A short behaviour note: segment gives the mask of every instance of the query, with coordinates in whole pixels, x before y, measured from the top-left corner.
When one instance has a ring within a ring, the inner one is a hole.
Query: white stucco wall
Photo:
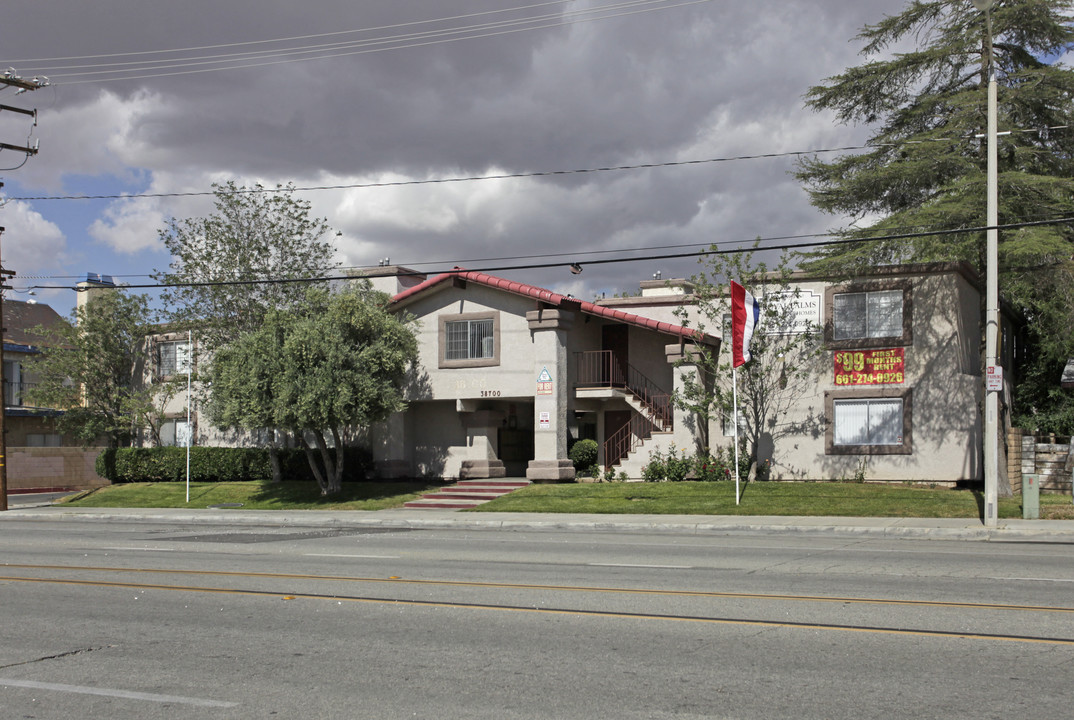
[[[912,275],[884,275],[884,280],[910,280],[912,309],[912,342],[904,347],[904,382],[846,388],[835,383],[835,349],[825,345],[817,357],[807,362],[810,378],[798,390],[791,408],[777,418],[772,445],[772,477],[786,479],[833,479],[854,477],[863,461],[866,480],[950,482],[980,478],[981,421],[978,405],[981,392],[980,361],[977,349],[980,343],[979,296],[973,284],[959,272],[950,270]],[[834,454],[828,446],[826,437],[831,420],[826,414],[825,394],[837,391],[853,392],[855,397],[876,397],[883,391],[897,392],[910,390],[911,424],[911,454]],[[800,287],[822,293],[834,282],[802,282]],[[711,436],[726,444],[719,427],[713,428]],[[822,324],[830,321],[828,306],[822,308]],[[895,342],[883,349],[902,347]]]

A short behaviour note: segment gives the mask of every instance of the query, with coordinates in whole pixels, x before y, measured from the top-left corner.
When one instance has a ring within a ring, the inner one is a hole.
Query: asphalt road
[[[69,519],[0,523],[0,703],[6,718],[715,718],[1070,717],[1069,677],[1074,658],[1074,561],[1068,541],[973,542],[767,533],[727,536],[632,532],[557,532],[78,521]]]

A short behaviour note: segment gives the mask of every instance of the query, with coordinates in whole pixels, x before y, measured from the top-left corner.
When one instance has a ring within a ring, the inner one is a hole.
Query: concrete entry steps
[[[462,480],[455,484],[432,493],[425,494],[419,499],[405,503],[403,507],[413,509],[462,509],[471,508],[531,484],[529,480]]]

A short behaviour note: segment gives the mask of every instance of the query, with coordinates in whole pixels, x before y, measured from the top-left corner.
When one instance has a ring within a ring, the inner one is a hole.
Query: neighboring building
[[[229,445],[227,434],[214,431],[207,423],[200,423],[195,390],[201,388],[192,386],[188,397],[187,376],[196,377],[197,367],[197,340],[189,333],[162,332],[148,338],[146,344],[148,358],[143,371],[144,383],[158,387],[155,404],[157,408],[156,429],[158,438],[150,437],[144,438],[145,444],[167,446],[185,446],[188,441],[197,445]]]
[[[41,352],[42,337],[29,331],[39,326],[50,327],[68,322],[47,305],[4,298],[3,304],[4,412],[6,442],[9,447],[59,447],[77,443],[69,442],[54,428],[54,418],[61,412],[57,409],[37,407],[31,403],[28,394],[35,381],[32,366],[33,358]]]

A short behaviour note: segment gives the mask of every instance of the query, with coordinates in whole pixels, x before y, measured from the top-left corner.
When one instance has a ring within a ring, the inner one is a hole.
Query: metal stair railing
[[[673,411],[671,395],[658,386],[646,376],[631,365],[627,364],[625,372],[620,363],[615,360],[613,352],[605,350],[580,352],[576,353],[577,381],[575,386],[585,388],[607,387],[626,390],[631,393],[648,412],[650,421],[661,430],[670,430],[673,425]]]
[[[635,412],[628,423],[605,440],[604,446],[605,468],[610,468],[614,466],[636,449],[642,442],[651,437],[656,426],[647,418]]]

